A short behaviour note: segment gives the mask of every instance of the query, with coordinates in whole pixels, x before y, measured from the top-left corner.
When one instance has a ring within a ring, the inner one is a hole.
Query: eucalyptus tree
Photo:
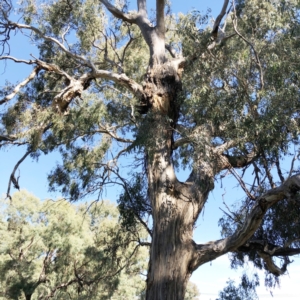
[[[146,240],[145,230],[124,232],[119,219],[119,215],[116,205],[107,201],[77,206],[64,200],[50,201],[42,201],[25,191],[13,193],[11,200],[1,198],[0,227],[1,246],[0,251],[0,299],[24,299],[28,300],[65,299],[133,299],[142,295],[145,289],[144,279],[141,275],[146,269],[148,255],[146,249],[138,247],[138,241]]]
[[[299,2],[295,0],[245,1],[224,1],[219,14],[211,26],[209,16],[195,11],[189,14],[174,16],[171,12],[172,4],[163,0],[153,1],[154,13],[147,13],[147,0],[138,0],[134,10],[124,1],[91,0],[23,1],[15,11],[10,0],[3,0],[1,4],[2,60],[32,66],[32,71],[25,80],[14,85],[8,83],[2,91],[1,147],[12,145],[28,145],[27,151],[14,168],[9,180],[8,195],[12,184],[18,189],[17,167],[27,157],[60,149],[63,161],[49,176],[50,186],[76,200],[88,193],[100,192],[108,185],[121,185],[124,190],[118,200],[125,228],[131,228],[141,222],[151,236],[150,259],[147,277],[146,299],[183,299],[188,279],[198,267],[227,253],[232,253],[233,264],[242,264],[246,255],[258,267],[267,269],[269,283],[285,272],[291,255],[299,254],[299,199],[300,178],[296,168],[297,150],[299,131]],[[221,220],[224,238],[198,245],[193,239],[194,225],[205,204],[218,176],[224,177],[228,172],[233,174],[246,197]],[[28,59],[11,56],[9,52],[10,38],[15,32],[29,37],[39,53]],[[295,154],[290,172],[284,173],[281,166],[281,159],[289,154],[295,144]],[[184,182],[178,180],[175,171],[187,167],[191,173]],[[239,170],[253,170],[253,184],[248,185]],[[130,157],[127,170],[122,169],[122,158]],[[283,265],[277,265],[273,257],[278,257]],[[14,10],[20,18],[15,21]]]

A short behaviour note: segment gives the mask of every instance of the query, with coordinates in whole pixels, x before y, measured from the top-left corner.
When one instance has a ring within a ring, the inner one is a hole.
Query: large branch
[[[300,248],[295,248],[289,247],[289,245],[280,246],[269,243],[263,240],[250,240],[245,244],[238,248],[237,251],[242,252],[249,252],[253,250],[270,255],[271,257],[290,256],[296,255],[300,254]]]
[[[259,256],[263,259],[265,266],[266,269],[271,273],[276,276],[279,276],[285,273],[287,269],[288,264],[292,263],[291,262],[288,257],[285,257],[284,262],[281,268],[276,265],[273,260],[271,256],[271,255],[268,254],[263,252],[258,251]]]
[[[12,60],[18,63],[35,64],[37,65],[30,75],[22,82],[15,87],[12,93],[0,100],[0,105],[10,100],[19,92],[21,88],[28,84],[38,73],[42,69],[51,72],[56,73],[65,77],[69,81],[69,85],[63,89],[60,93],[58,93],[53,102],[54,106],[59,108],[58,111],[64,112],[73,98],[82,94],[80,93],[89,86],[89,82],[93,79],[101,78],[104,79],[111,80],[119,84],[124,86],[140,99],[144,96],[143,87],[123,73],[123,74],[114,73],[106,70],[97,70],[93,65],[93,71],[89,73],[83,74],[78,80],[72,77],[62,70],[56,65],[47,63],[38,59],[26,61],[27,60],[21,60],[8,56],[5,57],[0,57],[0,59],[7,59]]]
[[[227,8],[229,3],[229,0],[224,0],[223,6],[221,11],[217,18],[216,19],[213,27],[212,34],[215,37],[213,38],[217,38],[218,33],[218,29],[221,22],[226,13]]]
[[[0,101],[0,105],[5,103],[14,98],[17,93],[19,92],[22,87],[26,86],[29,82],[33,80],[40,70],[43,70],[55,73],[64,76],[70,84],[55,96],[53,106],[58,107],[60,112],[64,112],[73,98],[78,95],[81,95],[82,90],[86,89],[88,87],[89,83],[88,79],[83,76],[85,78],[82,80],[77,80],[72,77],[64,71],[60,69],[57,65],[53,64],[47,63],[38,59],[26,61],[27,60],[20,60],[13,57],[7,56],[3,56],[5,57],[0,57],[0,59],[7,59],[12,60],[17,63],[35,64],[36,66],[32,72],[24,81],[19,84],[14,88],[13,92],[8,95],[1,100]]]
[[[156,0],[156,19],[157,23],[156,27],[158,31],[158,34],[163,37],[165,33],[165,17],[164,12],[165,4],[165,0]]]
[[[126,14],[121,11],[117,8],[111,4],[110,5],[109,1],[104,0],[100,0],[101,3],[117,18],[127,22],[130,23],[136,23],[137,17],[137,15],[131,14]]]
[[[84,81],[90,78],[91,79],[95,79],[100,78],[110,80],[115,82],[126,87],[127,88],[134,94],[138,97],[144,96],[143,87],[133,80],[129,78],[125,73],[121,74],[115,73],[105,70],[95,70],[97,71],[81,76],[80,80]]]
[[[138,10],[139,14],[142,15],[142,16],[147,18],[147,4],[146,2],[148,1],[144,0],[137,0]]]
[[[255,203],[251,211],[246,217],[242,226],[232,235],[226,238],[219,240],[210,242],[206,244],[194,244],[195,247],[194,258],[191,264],[191,269],[194,270],[203,264],[229,252],[237,251],[239,247],[247,243],[247,242],[253,235],[260,225],[265,214],[270,207],[282,200],[291,198],[296,193],[300,190],[300,173],[287,179],[281,186],[274,188],[257,198]]]

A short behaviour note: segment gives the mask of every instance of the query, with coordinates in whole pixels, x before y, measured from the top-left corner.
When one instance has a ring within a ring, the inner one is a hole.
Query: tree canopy
[[[106,201],[95,203],[75,206],[62,199],[55,201],[50,200],[42,201],[25,191],[13,193],[12,200],[1,198],[0,236],[2,241],[0,251],[0,299],[24,299],[28,300],[65,299],[133,299],[137,297],[142,297],[145,291],[145,278],[140,274],[146,273],[148,256],[147,249],[138,246],[147,241],[147,233],[141,229],[137,232],[123,230],[119,220],[119,214],[115,205]]]
[[[17,168],[27,156],[36,157],[58,149],[62,156],[62,165],[58,165],[49,176],[50,188],[59,191],[73,202],[91,193],[101,193],[106,186],[119,185],[124,189],[118,201],[124,227],[129,228],[142,224],[152,238],[146,292],[146,299],[183,299],[189,277],[199,266],[227,253],[232,253],[232,266],[243,265],[246,256],[257,267],[267,270],[266,284],[273,285],[279,275],[284,274],[291,261],[289,257],[300,253],[299,230],[299,201],[300,177],[297,163],[299,138],[299,57],[300,35],[299,0],[252,0],[224,1],[218,16],[211,26],[209,13],[194,11],[185,15],[172,13],[172,5],[169,1],[156,0],[153,13],[148,13],[146,0],[138,0],[134,9],[125,1],[90,0],[22,1],[20,5],[13,5],[10,0],[3,0],[0,6],[1,60],[32,66],[32,71],[24,81],[14,84],[7,83],[1,92],[1,107],[0,148],[15,145],[27,145],[27,151],[16,164],[9,179],[7,195],[10,196],[11,186],[18,188]],[[192,235],[195,223],[218,179],[229,173],[233,175],[246,196],[233,208],[229,208],[220,222],[223,238],[203,244],[194,243]],[[39,53],[28,59],[10,56],[10,35],[17,33],[27,35]],[[178,180],[175,172],[186,168],[191,172],[184,183]],[[283,172],[282,159],[291,156],[293,160],[289,171]],[[245,179],[244,174],[252,174],[251,184]],[[15,11],[19,18],[12,17]]]

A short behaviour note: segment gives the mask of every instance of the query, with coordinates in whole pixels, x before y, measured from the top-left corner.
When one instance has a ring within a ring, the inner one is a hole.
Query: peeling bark
[[[152,143],[147,150],[148,163],[147,165],[149,196],[153,210],[153,231],[148,274],[146,299],[152,300],[165,299],[184,299],[185,289],[193,270],[190,266],[194,256],[194,244],[192,238],[194,224],[207,199],[211,186],[205,182],[206,178],[210,177],[211,173],[205,175],[206,169],[201,167],[195,176],[203,175],[202,182],[205,187],[199,187],[198,183],[190,182],[182,183],[177,180],[172,163],[173,139],[173,129],[179,115],[178,94],[181,89],[181,78],[178,74],[182,64],[174,60],[170,62],[152,67],[148,72],[144,86],[145,104],[150,113],[149,118],[153,124],[149,130],[148,136],[151,137]]]

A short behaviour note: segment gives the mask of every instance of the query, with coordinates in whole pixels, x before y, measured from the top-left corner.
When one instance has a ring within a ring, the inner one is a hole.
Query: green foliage
[[[147,187],[145,184],[145,180],[144,176],[140,176],[140,174],[135,174],[132,179],[130,183],[127,183],[123,193],[119,197],[118,202],[118,206],[123,225],[125,228],[129,228],[138,224],[138,219],[141,220],[147,216],[147,215],[151,215],[151,207],[147,195]]]
[[[146,269],[147,249],[137,247],[137,240],[141,241],[147,236],[142,230],[129,232],[123,230],[118,220],[119,216],[117,209],[113,204],[104,201],[90,205],[83,205],[75,206],[62,200],[56,201],[41,201],[27,192],[22,191],[14,194],[11,201],[1,199],[0,235],[2,242],[0,248],[0,284],[1,288],[0,299],[23,299],[27,295],[32,295],[31,299],[47,299],[52,296],[56,299],[69,299],[69,297],[79,299],[122,299],[131,299],[142,294],[144,287],[144,281],[140,274]]]
[[[183,90],[180,96],[180,115],[179,124],[186,128],[176,131],[177,137],[189,138],[192,142],[178,148],[174,155],[174,163],[178,168],[191,167],[197,153],[205,153],[206,145],[212,142],[217,145],[229,140],[236,140],[236,146],[228,153],[243,154],[256,149],[266,154],[268,164],[276,157],[286,154],[290,143],[298,143],[299,79],[298,38],[300,30],[298,4],[297,0],[285,1],[263,1],[237,1],[236,11],[229,14],[226,20],[226,35],[230,36],[208,51],[211,40],[209,24],[209,10],[205,15],[195,11],[186,15],[168,15],[166,19],[167,29],[166,42],[189,58],[183,74]],[[52,188],[58,188],[65,194],[72,192],[71,198],[75,200],[79,197],[78,191],[83,189],[95,191],[95,186],[103,169],[94,167],[102,164],[102,159],[115,145],[107,141],[112,137],[109,132],[121,138],[134,137],[131,152],[140,153],[152,143],[154,133],[144,135],[150,125],[147,119],[132,110],[138,100],[123,87],[108,80],[92,81],[82,96],[71,103],[67,116],[55,115],[50,104],[56,94],[68,84],[63,76],[52,72],[40,71],[39,75],[18,95],[18,99],[1,116],[1,131],[16,138],[29,145],[30,150],[47,152],[60,148],[63,154],[64,168],[69,170],[66,179],[62,181],[59,170],[54,171],[50,179]],[[88,57],[99,69],[125,74],[143,85],[144,75],[147,71],[149,54],[146,44],[137,26],[119,22],[113,18],[110,22],[98,0],[78,0],[70,1],[60,0],[39,6],[33,1],[23,1],[20,10],[26,20],[46,34],[60,41],[62,36],[69,47],[69,51]],[[60,49],[56,44],[35,35],[41,59],[56,65],[75,77],[91,70]],[[202,133],[192,131],[199,126],[205,126],[213,136],[209,139]],[[41,124],[51,124],[51,128],[41,135]],[[78,147],[86,149],[76,158]],[[124,2],[119,6],[126,11],[128,5]],[[77,162],[81,169],[76,171]],[[102,139],[102,147],[97,143]],[[82,170],[82,161],[86,167]],[[99,174],[92,174],[91,169]]]
[[[149,60],[149,51],[142,35],[137,26],[111,18],[98,0],[71,0],[43,1],[23,0],[16,11],[22,16],[21,21],[36,27],[46,38],[34,32],[32,37],[39,50],[39,59],[62,70],[58,72],[40,70],[38,75],[18,93],[16,98],[5,106],[0,115],[0,148],[11,144],[3,142],[8,135],[8,142],[27,145],[33,157],[56,150],[62,154],[62,164],[56,167],[49,176],[50,190],[58,190],[74,202],[89,193],[102,192],[106,185],[117,184],[125,187],[118,200],[122,223],[128,230],[138,225],[137,219],[145,219],[152,213],[147,196],[147,178],[143,174],[145,153],[153,155],[154,137],[158,129],[150,112],[145,116],[138,113],[139,98],[123,85],[105,78],[85,82],[84,91],[73,99],[64,114],[55,113],[53,98],[66,89],[70,83],[67,74],[77,81],[83,74],[90,74],[95,68],[111,72],[119,76],[124,73],[145,89]],[[182,80],[182,92],[177,96],[176,105],[180,106],[178,122],[167,129],[173,131],[172,142],[184,139],[172,154],[173,164],[180,170],[185,167],[192,168],[199,159],[208,164],[217,159],[209,150],[228,142],[233,145],[221,155],[239,157],[255,153],[253,195],[257,197],[275,185],[265,183],[268,170],[282,159],[289,156],[289,148],[299,145],[299,90],[300,6],[298,0],[238,0],[226,17],[217,37],[212,38],[208,12],[202,15],[197,11],[184,15],[166,17],[166,42],[186,58]],[[7,281],[12,282],[7,291],[16,299],[22,289],[31,292],[41,271],[44,257],[54,257],[46,270],[57,270],[53,267],[66,266],[60,277],[70,273],[69,262],[60,261],[60,250],[69,255],[73,250],[73,230],[80,232],[81,228],[77,222],[76,229],[66,222],[68,216],[54,219],[63,212],[54,211],[52,216],[31,211],[30,216],[22,217],[24,207],[18,209],[16,214],[9,205],[13,218],[1,222],[3,235],[13,250],[26,249],[33,237],[32,250],[41,251],[39,261],[33,253],[29,260],[30,264],[19,259],[16,264],[12,263],[8,248],[4,251],[8,264],[1,264],[10,271],[1,275]],[[291,196],[272,207],[267,213],[253,239],[261,239],[275,245],[283,246],[291,240],[295,240],[294,245],[299,247],[299,195],[291,190]],[[82,239],[90,248],[86,249],[79,245],[89,256],[103,258],[103,267],[94,263],[86,274],[96,282],[109,271],[107,253],[117,255],[118,251],[111,246],[107,250],[93,246],[90,235],[84,235],[81,231]],[[254,204],[248,197],[233,207],[231,217],[225,216],[220,221],[223,236],[230,236],[239,229]],[[264,267],[263,261],[254,250],[246,254],[235,252],[232,257],[232,266],[243,265],[246,255],[259,269]],[[10,11],[8,0],[0,7],[6,12],[0,15],[0,20],[4,22]],[[124,153],[133,171],[127,181],[128,164],[118,163],[119,159]],[[14,90],[8,82],[0,93],[2,98]],[[4,231],[6,225],[20,240],[11,240]],[[117,1],[117,6],[126,13],[128,6],[127,1]],[[237,294],[242,291],[229,282],[228,292]],[[21,277],[14,275],[18,267],[28,272]],[[65,209],[76,219],[74,207],[66,205]],[[43,244],[44,236],[51,240],[55,248]],[[116,234],[109,240],[108,245],[115,243],[121,236]],[[52,277],[52,285],[69,279]],[[98,222],[91,213],[86,215],[90,222]],[[50,39],[55,39],[64,45],[65,51]],[[267,276],[267,285],[273,285],[275,279]],[[121,241],[126,241],[130,234],[122,233]],[[115,278],[105,284],[113,287],[116,283]],[[96,266],[104,272],[95,276]],[[46,211],[44,204],[31,200]],[[70,233],[68,239],[62,236],[62,232]],[[18,258],[20,253],[11,255]],[[171,121],[166,117],[166,125]]]
[[[205,55],[205,59],[196,60],[185,74],[184,79],[185,93],[189,100],[184,102],[183,109],[183,120],[192,120],[197,124],[208,124],[214,126],[217,135],[221,140],[236,139],[240,141],[239,151],[245,151],[243,143],[247,141],[267,151],[272,152],[279,149],[285,152],[288,142],[298,140],[298,129],[293,118],[294,112],[298,110],[298,81],[293,85],[291,80],[299,73],[299,64],[297,51],[298,43],[295,32],[299,30],[299,19],[290,15],[292,10],[297,10],[296,2],[288,1],[288,8],[282,9],[280,4],[276,2],[246,1],[243,5],[242,13],[237,19],[237,33],[234,27],[235,18],[233,13],[227,17],[226,35],[234,34],[235,36],[218,45],[210,52],[206,51],[207,44],[202,44],[206,39],[207,31],[197,31],[190,38],[186,32],[186,39],[183,48],[189,54],[195,46]],[[257,62],[256,53],[259,58]]]
[[[234,284],[234,281],[232,280],[227,281],[227,285],[219,294],[219,298],[215,300],[257,300],[259,299],[256,293],[255,289],[259,284],[259,280],[257,274],[255,274],[251,280],[244,274],[241,279],[241,282],[237,288]]]

